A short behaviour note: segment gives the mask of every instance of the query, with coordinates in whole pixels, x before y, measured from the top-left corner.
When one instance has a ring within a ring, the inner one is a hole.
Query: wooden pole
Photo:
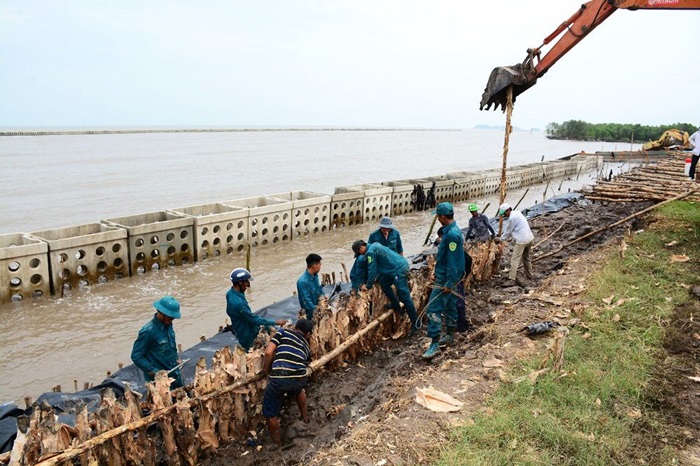
[[[250,242],[247,243],[246,254],[246,268],[249,272],[250,271],[251,253],[251,246]]]
[[[515,205],[513,208],[515,209],[513,210],[517,210],[517,208],[523,200],[528,193],[530,189],[531,188],[527,188],[525,192],[520,199]]]
[[[513,110],[513,90],[512,85],[509,85],[507,89],[506,116],[505,130],[503,150],[502,160],[501,181],[499,202],[501,205],[504,201],[506,196],[506,180],[507,158],[509,147],[509,138],[512,131],[511,119]]]
[[[353,335],[340,345],[317,360],[312,362],[309,367],[312,372],[317,370],[339,355],[341,354],[368,332],[378,326],[382,322],[392,315],[393,311],[389,311],[384,313],[374,320],[361,330]]]
[[[513,86],[509,85],[507,89],[506,113],[506,117],[504,141],[502,160],[501,181],[499,201],[499,205],[504,202],[506,195],[506,178],[507,158],[509,146],[509,137],[512,131],[511,119],[513,110]],[[498,236],[502,235],[503,216],[499,216],[499,225]]]
[[[437,219],[437,215],[434,215],[429,231],[424,242],[424,246],[428,244],[433,230]]]

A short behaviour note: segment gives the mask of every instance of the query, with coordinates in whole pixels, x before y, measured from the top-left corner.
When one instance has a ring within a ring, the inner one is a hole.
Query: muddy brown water
[[[187,266],[163,270],[78,290],[61,298],[43,298],[0,306],[0,332],[3,336],[0,346],[0,402],[14,401],[22,405],[25,395],[34,398],[59,384],[64,391],[73,391],[75,380],[80,390],[84,383],[97,384],[107,376],[107,371],[117,371],[119,363],[129,365],[131,346],[140,327],[151,318],[153,301],[169,293],[182,302],[183,318],[175,322],[177,341],[185,349],[198,342],[201,336],[212,336],[225,321],[225,294],[230,284],[228,277],[233,268],[246,265],[243,256],[226,256]],[[285,243],[252,250],[251,267],[254,278],[248,299],[254,310],[288,297],[294,293],[296,280],[304,269],[304,257],[311,252],[317,252],[324,257],[322,273],[335,273],[339,279],[343,263],[350,270],[353,260],[349,245],[357,238],[365,238],[377,225],[360,225]],[[402,234],[406,255],[420,252],[432,218],[429,212],[419,212],[393,219]],[[590,175],[582,175],[579,180],[569,180],[550,184],[546,197],[576,189],[591,181]],[[545,185],[531,187],[520,207],[529,206],[542,201]],[[465,204],[458,204],[456,218],[461,227],[467,227],[468,212]],[[475,200],[480,206],[491,205],[486,213],[493,216],[499,199],[493,197]],[[507,199],[514,204],[525,192],[525,188],[508,193]]]

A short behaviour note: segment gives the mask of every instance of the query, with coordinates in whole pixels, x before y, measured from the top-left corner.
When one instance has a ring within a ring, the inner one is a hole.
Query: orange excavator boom
[[[583,4],[572,16],[562,23],[550,34],[543,41],[542,45],[527,50],[527,55],[524,61],[513,66],[497,67],[492,71],[483,94],[479,110],[489,110],[493,104],[494,110],[500,107],[505,111],[506,103],[506,93],[509,86],[513,85],[513,101],[520,94],[534,85],[539,77],[543,76],[554,64],[576,45],[594,29],[619,9],[637,10],[642,9],[677,9],[684,10],[700,9],[700,0],[592,0]],[[543,47],[555,40],[559,40],[543,55]]]

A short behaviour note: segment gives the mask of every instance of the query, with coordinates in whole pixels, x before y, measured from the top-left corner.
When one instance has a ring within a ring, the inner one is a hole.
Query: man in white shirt
[[[504,231],[501,238],[506,241],[513,239],[515,243],[511,259],[511,267],[509,273],[509,279],[519,285],[525,285],[521,281],[517,280],[517,272],[522,258],[524,267],[525,275],[528,280],[532,279],[531,255],[530,254],[532,245],[534,240],[534,236],[525,217],[518,211],[513,210],[509,204],[505,203],[499,207],[498,214],[502,216],[507,220]]]
[[[700,157],[700,127],[699,129],[690,136],[689,141],[693,147],[692,154],[692,159],[689,172],[689,176],[691,180],[695,180],[695,176],[696,166]]]

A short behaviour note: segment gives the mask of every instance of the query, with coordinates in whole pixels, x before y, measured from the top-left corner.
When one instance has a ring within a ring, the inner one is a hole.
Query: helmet
[[[158,311],[165,315],[174,319],[181,318],[180,307],[180,303],[173,297],[168,295],[153,303],[154,308]]]
[[[243,268],[236,268],[230,273],[230,278],[233,283],[240,283],[245,281],[249,281],[253,280],[251,273],[247,269]]]
[[[472,203],[473,204],[469,204],[468,208],[469,212],[476,212],[478,211],[478,207],[477,205]]]

